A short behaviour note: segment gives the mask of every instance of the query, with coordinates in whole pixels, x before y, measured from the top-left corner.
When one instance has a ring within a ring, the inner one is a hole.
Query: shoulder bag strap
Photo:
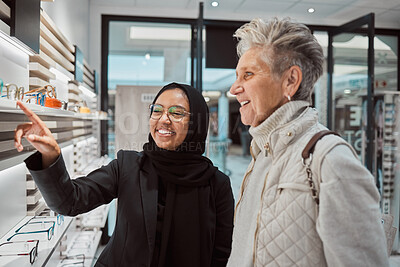
[[[307,176],[307,180],[309,184],[311,192],[312,197],[317,204],[318,206],[319,204],[319,196],[318,196],[312,176],[311,165],[312,159],[312,155],[315,148],[316,143],[324,136],[332,134],[340,136],[339,134],[333,131],[328,130],[324,130],[315,134],[310,140],[302,152],[303,164],[306,168]]]

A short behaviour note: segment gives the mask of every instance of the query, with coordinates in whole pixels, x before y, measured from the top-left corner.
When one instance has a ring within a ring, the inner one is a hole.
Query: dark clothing
[[[153,256],[153,263],[156,259],[159,267],[170,266],[189,266],[193,267],[210,266],[212,258],[203,256],[213,250],[213,241],[210,237],[215,230],[216,210],[214,193],[211,189],[211,180],[215,178],[217,170],[209,159],[202,155],[205,151],[205,142],[207,134],[209,113],[208,107],[201,93],[189,85],[174,83],[163,86],[152,103],[155,104],[159,96],[167,90],[173,90],[178,88],[184,92],[188,100],[190,109],[188,128],[184,141],[174,150],[168,150],[159,148],[149,133],[149,141],[143,147],[143,161],[150,161],[156,175],[153,179],[159,178],[165,186],[166,192],[164,205],[158,201],[159,212],[157,226],[162,227],[161,236],[156,234],[156,239],[161,241],[159,249]],[[159,216],[162,212],[163,217]]]
[[[92,172],[85,177],[71,180],[67,172],[62,156],[59,157],[55,163],[45,170],[40,170],[37,166],[42,166],[40,153],[33,154],[25,161],[48,206],[53,210],[61,214],[73,216],[89,211],[103,204],[109,203],[113,198],[118,198],[118,207],[116,228],[108,244],[97,261],[96,266],[151,266],[156,239],[158,192],[158,180],[149,158],[142,161],[142,154],[134,151],[119,151],[117,158],[107,165]],[[201,265],[197,258],[190,258],[194,255],[198,256],[197,245],[178,242],[180,239],[187,240],[181,233],[190,232],[191,225],[187,225],[176,233],[172,226],[169,241],[178,246],[172,248],[168,246],[166,266],[183,267],[189,266],[225,266],[230,255],[233,225],[234,202],[229,178],[218,170],[206,186],[211,192],[209,199],[204,199],[199,202],[215,211],[215,216],[210,215],[200,218],[205,224],[207,232],[203,233],[208,243],[202,244],[201,251],[202,261],[211,264]],[[182,206],[179,210],[183,213],[174,215],[174,219],[184,220],[191,216],[192,208],[188,202],[186,211]],[[183,190],[176,190],[176,197],[183,196],[187,193]],[[174,265],[167,265],[169,261]]]

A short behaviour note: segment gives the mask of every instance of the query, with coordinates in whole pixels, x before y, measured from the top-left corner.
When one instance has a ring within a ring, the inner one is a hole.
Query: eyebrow
[[[178,107],[184,109],[186,112],[186,108],[180,105],[173,105],[168,107],[169,108],[174,107]],[[163,107],[164,109],[164,105],[156,103],[153,105],[158,105]]]

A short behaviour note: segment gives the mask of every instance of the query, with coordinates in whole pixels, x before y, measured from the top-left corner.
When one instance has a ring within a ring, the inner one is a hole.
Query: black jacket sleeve
[[[231,186],[229,177],[221,173],[216,175],[223,178],[224,181],[217,191],[215,199],[216,203],[216,223],[215,240],[212,258],[211,266],[214,267],[226,266],[229,257],[231,252],[231,248],[233,228],[234,204],[234,200]]]
[[[120,168],[123,154],[121,150],[118,154],[119,159],[113,160],[109,164],[98,169],[83,177],[71,180],[66,168],[62,155],[59,156],[55,163],[45,169],[41,169],[42,163],[42,155],[38,152],[27,158],[25,162],[32,176],[48,206],[53,210],[61,214],[72,216],[87,212],[103,204],[108,203],[118,195],[118,183]]]

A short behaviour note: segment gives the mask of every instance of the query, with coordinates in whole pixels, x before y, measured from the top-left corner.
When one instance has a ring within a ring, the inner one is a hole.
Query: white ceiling
[[[255,17],[267,18],[272,16],[283,17],[288,16],[300,22],[315,25],[330,25],[337,26],[372,12],[375,12],[375,25],[379,28],[389,28],[400,29],[400,0],[219,0],[219,6],[215,8],[211,6],[211,0],[204,0],[204,19],[230,20],[247,21]],[[151,14],[151,10],[157,10],[164,9],[168,10],[175,9],[179,15],[186,11],[189,14],[197,14],[199,7],[199,0],[90,0],[90,5],[100,6],[127,7],[143,10],[147,10],[146,14]],[[306,11],[312,6],[316,11],[311,14]],[[154,16],[158,16],[159,13],[155,12]]]

